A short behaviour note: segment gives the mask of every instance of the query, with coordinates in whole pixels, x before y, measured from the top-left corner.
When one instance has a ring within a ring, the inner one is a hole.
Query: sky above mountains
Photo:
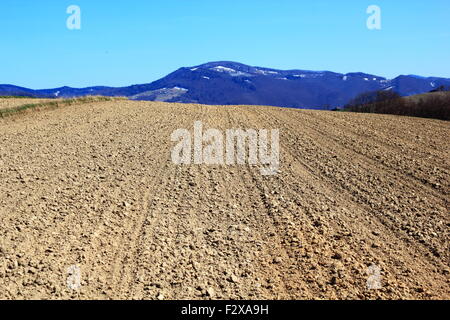
[[[193,0],[139,1],[135,0],[95,1],[82,0],[58,1],[1,0],[0,5],[0,35],[2,39],[0,83],[8,83],[37,89],[64,86],[83,87],[95,85],[120,86],[154,81],[183,66],[193,66],[209,61],[237,61],[251,65],[285,69],[327,70],[344,73],[358,71],[370,73],[390,78],[402,74],[450,77],[450,2],[446,0],[415,1],[392,0],[304,1],[294,0],[272,1],[261,0],[231,1]],[[366,12],[367,6],[376,4],[381,10],[381,30],[369,30],[365,24],[369,16]],[[70,5],[77,5],[81,10],[81,30],[69,30],[65,24],[70,15],[66,11]]]

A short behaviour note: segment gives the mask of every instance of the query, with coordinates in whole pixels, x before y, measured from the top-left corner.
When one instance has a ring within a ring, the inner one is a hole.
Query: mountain
[[[344,74],[327,71],[287,70],[281,70],[259,67],[254,67],[234,62],[221,61],[223,62],[212,62],[193,67],[181,68],[163,78],[148,84],[135,85],[117,88],[100,86],[77,89],[68,87],[40,90],[35,90],[9,85],[0,85],[0,95],[11,95],[41,97],[76,97],[88,95],[123,96],[136,100],[143,100],[220,105],[267,105],[300,108],[314,108],[323,109],[329,107],[339,107],[344,105],[360,93],[378,90],[394,90],[403,96],[407,96],[428,92],[440,86],[450,86],[450,79],[431,77],[422,77],[415,75],[402,75],[394,79],[390,80],[380,76],[363,73],[350,73]]]
[[[0,96],[23,96],[34,97],[38,97],[34,90],[21,87],[12,85],[4,84],[6,85],[0,85]]]

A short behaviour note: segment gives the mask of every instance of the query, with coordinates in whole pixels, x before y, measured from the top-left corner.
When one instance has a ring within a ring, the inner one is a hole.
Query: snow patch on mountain
[[[181,88],[176,86],[172,88],[163,88],[155,90],[146,91],[138,94],[131,97],[131,99],[136,100],[142,99],[145,98],[150,98],[154,101],[160,101],[162,102],[169,101],[182,95],[188,92],[189,90],[185,88]]]
[[[226,67],[222,66],[219,66],[211,68],[213,70],[218,72],[231,73],[236,73],[237,71],[231,68]]]
[[[255,69],[255,72],[259,74],[266,75],[276,75],[280,74],[278,72],[269,70]]]
[[[312,73],[301,74],[297,74],[293,75],[293,77],[302,78],[306,78],[313,79],[325,76],[323,72],[310,72]]]
[[[221,66],[217,66],[210,69],[211,70],[222,73],[226,73],[234,77],[245,76],[250,76],[252,75],[244,72],[238,71],[232,68]]]

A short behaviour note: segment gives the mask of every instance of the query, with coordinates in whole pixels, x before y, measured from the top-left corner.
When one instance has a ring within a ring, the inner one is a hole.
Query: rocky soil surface
[[[296,110],[266,107],[235,107],[186,105],[149,102],[116,101],[89,103],[6,118],[0,121],[0,299],[450,299],[449,231],[450,127],[448,122],[406,117]],[[202,120],[205,128],[280,129],[281,165],[279,175],[261,176],[259,166],[174,165],[171,160],[171,133],[178,128],[192,129],[195,120]],[[375,280],[377,289],[367,287]]]

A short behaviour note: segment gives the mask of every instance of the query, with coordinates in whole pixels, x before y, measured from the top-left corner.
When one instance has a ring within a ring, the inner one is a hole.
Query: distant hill
[[[382,91],[372,92],[362,94],[353,100],[350,104],[345,107],[346,110],[356,112],[371,113],[388,114],[427,118],[431,118],[443,120],[450,120],[450,91],[446,91],[432,92],[410,96],[402,97],[397,93]]]
[[[450,91],[443,91],[441,92],[431,92],[422,94],[414,95],[402,98],[405,100],[405,101],[417,103],[418,102],[421,100],[425,100],[439,98],[445,98],[450,100]]]
[[[440,86],[450,86],[450,79],[433,77],[422,77],[414,75],[403,75],[391,80],[379,76],[363,73],[350,73],[344,74],[327,71],[289,70],[280,70],[268,68],[250,66],[239,63],[222,61],[203,64],[198,66],[181,68],[163,78],[148,84],[143,84],[117,88],[100,86],[84,88],[77,88],[65,87],[41,90],[35,90],[9,85],[0,85],[0,96],[7,95],[37,97],[41,98],[70,97],[77,97],[89,95],[122,96],[137,100],[143,100],[220,105],[266,105],[299,108],[311,108],[322,109],[345,106],[352,98],[363,92],[382,90],[392,90],[403,96],[408,96],[428,92]]]

